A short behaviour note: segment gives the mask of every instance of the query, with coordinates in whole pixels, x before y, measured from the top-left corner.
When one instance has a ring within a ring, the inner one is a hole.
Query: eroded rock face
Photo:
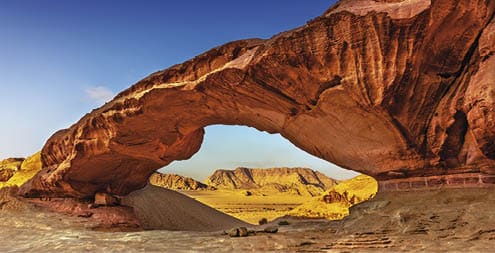
[[[68,129],[59,131],[50,138],[42,150],[43,171],[21,189],[25,194],[33,196],[41,194],[81,196],[92,196],[97,190],[115,194],[126,194],[145,185],[149,176],[157,169],[173,161],[187,159],[199,150],[205,127],[212,124],[247,125],[265,131],[281,134],[303,150],[343,167],[369,174],[380,180],[462,173],[495,174],[495,132],[494,71],[495,67],[494,24],[495,1],[443,0],[366,1],[356,0],[342,2],[300,28],[279,34],[268,40],[246,40],[233,42],[211,50],[187,62],[153,74],[121,93],[112,101],[88,114]]]
[[[152,185],[169,189],[178,190],[214,190],[214,188],[193,179],[194,178],[186,177],[174,174],[163,174],[158,172],[154,172],[149,179],[149,183]]]
[[[250,190],[245,193],[261,195],[281,194],[279,193],[309,196],[317,196],[336,185],[337,181],[321,173],[308,168],[247,168],[241,167],[234,170],[225,170],[221,169],[216,171],[206,179],[206,184],[214,187],[218,189],[227,189],[232,190],[237,189]]]

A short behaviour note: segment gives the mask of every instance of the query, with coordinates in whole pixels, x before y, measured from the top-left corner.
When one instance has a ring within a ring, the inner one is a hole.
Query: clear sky
[[[184,61],[211,48],[233,40],[256,37],[267,38],[279,32],[303,25],[308,20],[321,14],[335,2],[331,0],[261,0],[239,1],[225,0],[137,1],[83,0],[0,0],[0,118],[0,158],[29,155],[40,149],[48,137],[56,130],[70,126],[86,113],[110,99],[117,93],[153,72]],[[192,160],[172,164],[166,170],[202,179],[214,169],[242,166],[268,167],[275,166],[306,166],[318,169],[332,176],[343,178],[355,175],[338,169],[326,162],[308,155],[277,135],[269,135],[246,127],[209,126],[202,149]]]

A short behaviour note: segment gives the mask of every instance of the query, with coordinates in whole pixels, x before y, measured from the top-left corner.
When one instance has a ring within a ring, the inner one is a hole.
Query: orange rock
[[[114,206],[119,204],[119,203],[118,199],[111,195],[107,193],[103,193],[99,192],[95,194],[94,204],[96,205],[109,206]]]
[[[400,1],[376,1],[346,0],[300,28],[279,34],[267,40],[244,40],[229,43],[213,49],[186,62],[153,74],[119,94],[114,100],[88,114],[68,129],[59,131],[50,138],[42,150],[43,171],[21,190],[25,195],[48,195],[91,196],[101,188],[112,194],[125,194],[145,186],[150,175],[156,170],[176,160],[188,159],[200,149],[205,126],[214,124],[247,125],[263,131],[280,134],[305,151],[343,167],[369,174],[380,180],[472,172],[495,174],[495,109],[493,77],[495,62],[493,38],[495,1],[422,0]]]

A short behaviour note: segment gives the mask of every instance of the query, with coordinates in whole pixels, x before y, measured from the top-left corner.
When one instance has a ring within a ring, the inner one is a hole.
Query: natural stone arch
[[[345,168],[366,173],[382,180],[387,179],[472,172],[493,173],[495,151],[492,146],[495,135],[484,120],[494,116],[493,111],[482,110],[473,102],[491,94],[477,93],[479,83],[471,83],[471,75],[484,81],[487,74],[476,70],[485,68],[494,61],[490,53],[483,59],[480,44],[484,37],[493,36],[494,3],[445,0],[440,0],[405,14],[401,12],[385,13],[354,11],[351,4],[347,11],[339,10],[352,1],[347,1],[300,28],[280,34],[268,40],[246,40],[228,43],[184,63],[153,74],[120,94],[115,99],[84,117],[69,129],[60,131],[50,138],[42,151],[43,171],[22,188],[26,195],[44,194],[85,197],[100,191],[123,195],[143,186],[151,173],[175,160],[187,159],[199,150],[205,126],[214,124],[245,125],[273,133],[279,133],[305,151]],[[488,52],[494,51],[494,44],[487,44]],[[463,122],[456,121],[454,115],[462,115]],[[489,102],[481,106],[493,108],[494,104]],[[466,136],[451,136],[457,132]]]

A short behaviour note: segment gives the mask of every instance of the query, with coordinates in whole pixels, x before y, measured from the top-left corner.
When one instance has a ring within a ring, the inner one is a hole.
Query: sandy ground
[[[149,185],[144,188],[134,192],[122,199],[122,205],[124,205],[132,207],[143,228],[148,229],[184,230],[189,231],[212,231],[227,230],[235,226],[246,226],[247,224],[239,220],[234,218],[184,195],[169,189]]]
[[[371,251],[380,251],[385,250],[393,252],[400,251],[433,252],[494,252],[495,238],[495,189],[450,189],[446,190],[379,193],[374,199],[351,208],[351,215],[343,220],[321,224],[320,228],[306,233],[307,244],[296,247],[297,251]],[[288,232],[287,236],[294,233],[293,238],[299,236],[298,232]]]
[[[257,225],[260,219],[265,218],[271,220],[286,215],[289,211],[298,206],[311,200],[312,196],[303,196],[283,194],[274,194],[266,196],[253,195],[251,196],[245,196],[243,190],[218,190],[214,191],[181,191],[179,192],[207,205],[246,222]]]
[[[279,252],[460,252],[493,252],[495,237],[495,189],[451,189],[426,192],[399,192],[379,193],[373,200],[362,203],[352,208],[350,216],[341,221],[330,221],[286,218],[291,225],[281,226],[278,234],[263,234],[242,238],[231,238],[219,232],[178,232],[159,230],[132,232],[101,232],[92,230],[88,219],[67,216],[53,213],[26,206],[17,200],[2,198],[0,209],[0,252],[80,252],[84,251],[97,252]],[[183,219],[178,213],[177,219]]]

